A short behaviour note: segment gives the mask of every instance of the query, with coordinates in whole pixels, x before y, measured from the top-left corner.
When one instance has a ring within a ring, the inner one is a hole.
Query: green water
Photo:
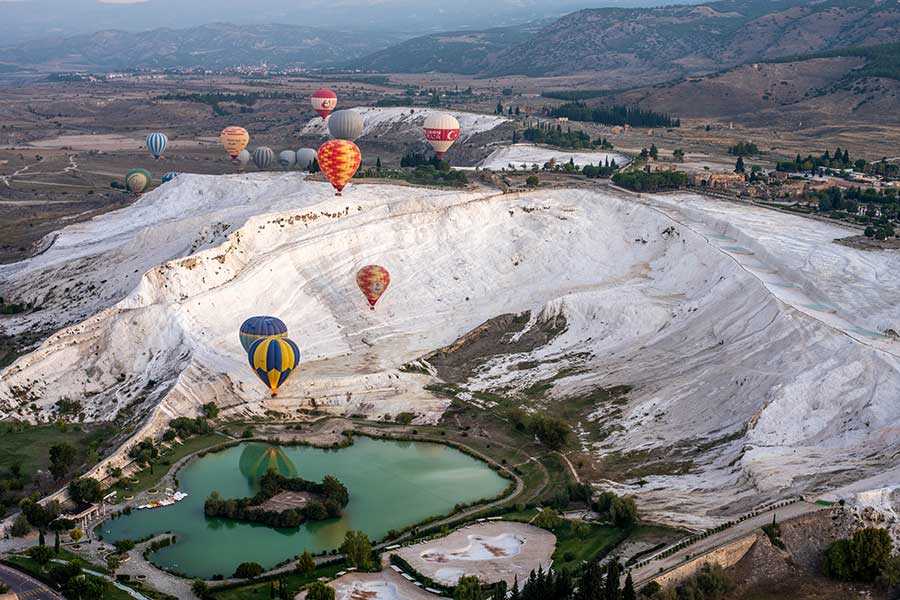
[[[300,477],[317,481],[327,474],[336,475],[350,490],[350,501],[340,518],[305,524],[295,529],[275,529],[260,525],[207,518],[203,511],[203,502],[214,489],[226,498],[251,496],[255,493],[253,475],[245,465],[258,463],[262,444],[252,442],[241,444],[196,460],[179,472],[180,489],[190,495],[172,506],[149,510],[139,510],[104,523],[99,527],[105,540],[138,539],[151,534],[172,531],[177,535],[177,543],[151,555],[152,563],[194,577],[230,576],[242,561],[255,561],[267,568],[307,550],[314,553],[338,547],[349,529],[363,530],[371,539],[382,538],[389,530],[402,528],[431,516],[450,512],[454,505],[496,496],[508,483],[483,463],[455,449],[438,444],[386,441],[360,437],[350,447],[337,450],[324,450],[306,447],[281,446],[277,462],[279,467],[289,461]]]

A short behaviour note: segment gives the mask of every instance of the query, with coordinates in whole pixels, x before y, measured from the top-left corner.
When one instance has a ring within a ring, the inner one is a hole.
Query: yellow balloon
[[[220,142],[232,160],[236,159],[239,153],[246,148],[250,139],[248,132],[244,128],[237,126],[230,126],[223,129],[220,135]]]

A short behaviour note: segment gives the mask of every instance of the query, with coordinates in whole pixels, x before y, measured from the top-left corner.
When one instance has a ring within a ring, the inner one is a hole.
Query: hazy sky
[[[0,0],[0,20],[3,24],[4,43],[54,36],[75,34],[113,28],[131,30],[161,27],[182,28],[212,22],[255,23],[284,23],[355,30],[371,30],[422,33],[459,28],[483,28],[515,24],[540,18],[556,16],[581,8],[597,6],[646,6],[675,2],[660,0]]]

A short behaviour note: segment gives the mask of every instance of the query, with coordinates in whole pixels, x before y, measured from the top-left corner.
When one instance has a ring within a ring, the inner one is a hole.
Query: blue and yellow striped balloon
[[[250,347],[256,340],[267,337],[286,337],[288,330],[285,324],[281,319],[270,316],[256,316],[246,319],[241,326],[239,334],[241,344],[245,351],[249,351]]]
[[[295,369],[299,362],[300,353],[297,345],[291,340],[285,337],[265,337],[253,343],[248,352],[248,357],[251,367],[263,383],[269,387],[273,397],[277,395],[277,390],[287,379]]]
[[[146,139],[146,145],[151,154],[158,160],[165,150],[167,146],[168,140],[167,136],[163,133],[159,132],[155,132],[148,135]]]

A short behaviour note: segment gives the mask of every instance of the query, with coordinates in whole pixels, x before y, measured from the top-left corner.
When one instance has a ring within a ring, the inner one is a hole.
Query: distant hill
[[[468,74],[475,74],[489,68],[497,55],[506,49],[530,39],[541,28],[537,24],[528,26],[497,28],[480,31],[464,31],[439,33],[413,38],[369,55],[355,62],[353,66],[368,70],[417,73],[434,71]]]
[[[598,70],[616,75],[616,81],[646,82],[667,80],[684,75],[714,71],[743,63],[859,45],[893,42],[900,33],[900,5],[894,0],[723,0],[704,4],[641,8],[606,8],[581,10],[561,18],[521,39],[511,33],[481,32],[489,42],[480,62],[468,56],[463,60],[458,59],[459,45],[446,43],[441,36],[432,35],[415,38],[356,62],[383,71],[417,71],[440,70],[495,76],[516,74],[534,76],[563,75]],[[475,32],[466,35],[473,50],[482,42]],[[425,59],[411,59],[409,49],[413,49]]]
[[[215,23],[186,29],[158,29],[142,32],[107,30],[60,39],[50,39],[25,43],[0,51],[1,62],[33,66],[37,65],[66,69],[114,69],[132,67],[161,67],[223,68],[237,65],[265,63],[278,66],[330,66],[361,56],[400,40],[399,36],[384,34],[353,34],[292,25],[241,25]]]
[[[758,125],[824,122],[832,119],[870,121],[900,121],[896,108],[900,103],[900,42],[867,47],[855,47],[808,55],[748,64],[707,75],[693,76],[605,95],[586,102],[590,105],[637,105],[651,110],[676,114],[681,117],[734,118],[746,123]]]

